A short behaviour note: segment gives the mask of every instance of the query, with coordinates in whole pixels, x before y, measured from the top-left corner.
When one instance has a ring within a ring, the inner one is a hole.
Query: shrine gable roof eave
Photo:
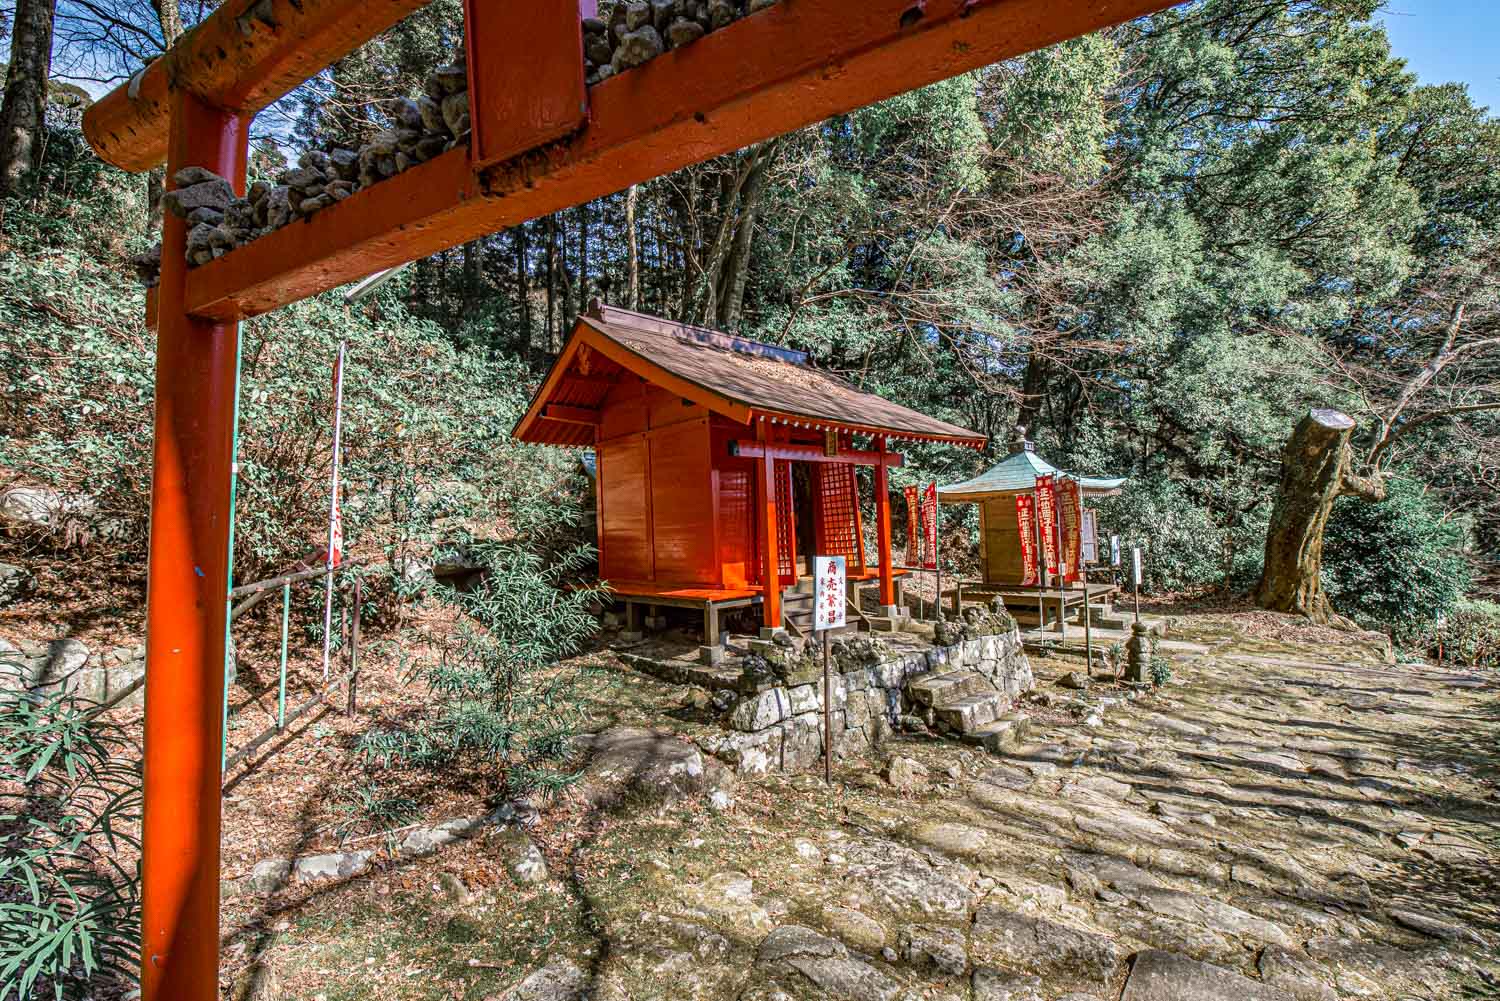
[[[581,316],[561,354],[513,433],[519,440],[553,444],[591,445],[578,428],[568,433],[544,415],[559,384],[585,345],[619,367],[738,423],[749,425],[759,421],[814,430],[825,429],[908,440],[942,442],[982,448],[986,437],[854,388],[832,374],[812,366],[805,353],[610,306],[596,306]]]

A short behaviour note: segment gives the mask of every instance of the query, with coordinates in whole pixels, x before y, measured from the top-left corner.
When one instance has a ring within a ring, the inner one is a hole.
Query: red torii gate
[[[155,297],[158,337],[147,626],[142,962],[142,1001],[206,1001],[217,996],[221,723],[236,351],[241,320],[365,276],[923,85],[1170,6],[1174,0],[787,0],[587,89],[579,17],[593,14],[598,0],[465,0],[472,141],[188,272],[185,221],[164,213],[161,278]],[[94,104],[84,116],[85,135],[102,159],[131,171],[200,166],[219,173],[244,195],[249,123],[254,114],[427,2],[423,0],[228,0],[133,80]]]

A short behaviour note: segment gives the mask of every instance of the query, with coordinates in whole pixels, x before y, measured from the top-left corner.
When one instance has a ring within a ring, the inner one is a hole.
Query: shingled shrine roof
[[[1125,482],[1126,478],[1093,478],[1065,472],[1052,465],[1033,451],[1030,442],[1026,442],[995,466],[972,479],[938,488],[939,499],[945,503],[960,503],[977,501],[989,496],[1033,492],[1037,476],[1050,474],[1077,480],[1085,496],[1105,496],[1118,493]]]
[[[578,323],[548,377],[514,431],[520,440],[558,444],[592,444],[591,429],[547,416],[549,409],[598,406],[609,387],[598,387],[591,398],[579,398],[575,362],[583,348],[593,348],[609,362],[612,374],[625,369],[742,423],[763,419],[781,423],[917,440],[943,441],[979,448],[987,442],[984,435],[923,414],[854,387],[833,374],[813,366],[805,353],[597,303]]]

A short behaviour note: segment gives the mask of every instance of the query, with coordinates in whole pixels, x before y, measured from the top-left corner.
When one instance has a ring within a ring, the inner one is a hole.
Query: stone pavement
[[[845,773],[845,789],[830,798],[809,776],[758,779],[770,808],[692,827],[689,842],[650,841],[642,824],[626,824],[593,850],[634,854],[628,889],[602,880],[588,888],[607,947],[589,989],[595,998],[849,999],[1015,1001],[1238,1001],[1500,997],[1500,689],[1494,678],[1387,662],[1355,641],[1326,646],[1254,638],[1221,620],[1199,655],[1175,661],[1173,685],[1141,699],[1102,700],[1108,711],[1067,712],[1060,688],[1050,707],[1035,707],[1031,742],[997,757],[939,741],[900,740],[891,750],[914,761],[902,772],[930,778],[904,794],[873,773]],[[824,799],[835,812],[821,826],[809,820]],[[1052,675],[1079,665],[1052,663]]]

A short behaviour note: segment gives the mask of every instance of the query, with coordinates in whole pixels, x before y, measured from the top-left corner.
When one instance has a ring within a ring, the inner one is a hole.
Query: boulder
[[[1292,995],[1224,968],[1160,950],[1146,950],[1136,955],[1121,1001],[1250,1001],[1294,1001]]]
[[[427,89],[428,95],[440,100],[448,96],[467,90],[467,72],[464,66],[456,64],[451,64],[437,68],[427,79],[433,85]],[[433,90],[440,92],[435,94]]]
[[[88,497],[67,497],[60,491],[43,487],[13,486],[0,493],[0,520],[22,528],[57,529],[70,519],[90,520],[95,512],[94,502]]]
[[[27,569],[19,565],[0,561],[0,608],[21,598],[31,591],[34,585],[33,577]]]
[[[590,749],[590,759],[571,792],[590,806],[607,809],[629,800],[648,805],[666,805],[722,787],[729,781],[729,772],[713,758],[705,759],[697,747],[668,732],[633,727],[615,727],[583,741]]]
[[[272,858],[260,861],[252,869],[250,874],[238,881],[238,886],[242,891],[257,894],[274,893],[285,887],[291,879],[294,865],[292,859],[282,858]]]
[[[518,984],[499,995],[496,1001],[584,1001],[589,979],[585,972],[570,959],[560,956],[549,959],[546,965],[530,974]]]
[[[173,182],[179,189],[203,183],[221,179],[217,174],[201,166],[185,166],[173,174]]]
[[[162,203],[165,209],[173,214],[185,219],[197,208],[210,207],[222,213],[234,196],[234,192],[229,182],[221,178],[215,177],[210,180],[166,192],[163,196]]]
[[[423,857],[434,853],[449,845],[472,836],[485,823],[484,818],[455,818],[431,828],[418,828],[409,832],[396,849],[398,855],[405,858]]]
[[[617,73],[644,64],[665,51],[665,46],[661,36],[653,26],[646,24],[624,34],[614,52],[611,63],[613,71]]]
[[[985,905],[976,913],[972,936],[974,961],[998,969],[1010,969],[1025,973],[1052,972],[1103,985],[1113,977],[1122,959],[1120,949],[1112,939],[1105,935],[1034,915],[1017,913],[994,905]]]
[[[372,851],[353,851],[309,856],[297,859],[293,866],[292,875],[294,882],[307,883],[350,878],[368,870]]]
[[[913,759],[898,755],[891,758],[886,767],[884,774],[891,786],[901,791],[908,792],[924,787],[928,780],[928,771],[923,765]]]
[[[858,910],[838,906],[824,905],[821,912],[822,923],[832,934],[857,951],[869,955],[877,955],[887,942],[887,931],[880,923]]]
[[[462,91],[445,97],[442,103],[442,116],[449,132],[454,136],[458,136],[468,131],[470,127],[470,109],[467,91]]]
[[[818,996],[856,1001],[892,1001],[900,986],[887,976],[861,960],[851,957],[842,943],[802,926],[789,925],[776,928],[763,941],[757,954],[757,965],[773,975],[800,974],[797,979],[809,982],[820,992]]]

